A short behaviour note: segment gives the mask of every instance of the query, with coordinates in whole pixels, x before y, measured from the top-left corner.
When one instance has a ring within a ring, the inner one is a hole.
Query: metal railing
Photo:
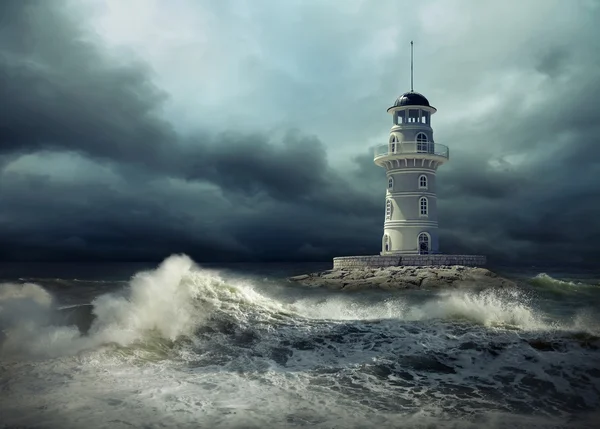
[[[433,155],[449,159],[449,148],[445,145],[429,142],[403,141],[405,142],[399,142],[389,143],[375,147],[374,156],[375,159],[385,156],[394,155],[410,154],[411,155]]]

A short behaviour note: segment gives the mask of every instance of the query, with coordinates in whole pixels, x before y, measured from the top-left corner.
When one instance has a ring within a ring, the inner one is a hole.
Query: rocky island
[[[386,267],[336,268],[331,270],[292,277],[287,280],[311,287],[322,287],[330,289],[348,291],[370,289],[395,290],[412,289],[450,288],[469,287],[508,287],[515,286],[514,282],[502,277],[491,271],[484,268],[455,265],[451,266],[392,266]]]

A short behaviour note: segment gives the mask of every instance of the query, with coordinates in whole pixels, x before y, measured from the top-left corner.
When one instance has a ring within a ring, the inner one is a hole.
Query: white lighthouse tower
[[[411,90],[398,97],[393,106],[387,109],[394,119],[387,144],[375,148],[374,163],[386,169],[386,185],[385,218],[383,236],[381,242],[381,251],[379,255],[343,256],[333,258],[333,269],[359,269],[367,267],[378,268],[393,266],[445,266],[449,265],[484,266],[488,259],[483,255],[453,254],[441,254],[439,249],[436,188],[436,176],[438,167],[449,160],[449,150],[447,146],[435,143],[431,123],[431,116],[437,111],[423,95],[413,90],[413,44],[411,40]]]
[[[434,142],[431,117],[436,111],[424,95],[413,91],[413,42],[411,42],[411,90],[398,97],[393,106],[386,110],[393,116],[393,124],[391,128],[388,143],[376,148],[374,162],[386,170],[387,186],[384,229],[381,255],[396,255],[435,254],[439,253],[436,183],[437,168],[449,159],[448,147]]]

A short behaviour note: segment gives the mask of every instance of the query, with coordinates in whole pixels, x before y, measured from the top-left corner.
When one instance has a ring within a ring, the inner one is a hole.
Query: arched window
[[[430,250],[430,237],[428,233],[423,232],[419,234],[418,239],[418,248],[419,254],[429,254]]]
[[[383,245],[384,243],[383,248],[385,252],[386,252],[390,251],[391,247],[391,242],[390,237],[386,234],[385,236],[384,234]]]
[[[390,151],[391,153],[395,153],[396,151],[396,147],[397,139],[395,135],[391,135],[390,140]]]
[[[388,189],[390,189],[390,191],[393,187],[393,179],[394,178],[390,177],[388,179]]]
[[[389,199],[387,199],[386,202],[386,220],[390,220],[392,216],[392,201]]]
[[[416,137],[417,145],[417,152],[427,152],[428,150],[428,142],[427,135],[423,133],[418,133]]]
[[[421,197],[419,201],[420,213],[421,216],[428,216],[428,201],[426,197]]]
[[[428,180],[426,175],[423,175],[419,176],[419,188],[422,189],[427,189],[428,187]]]

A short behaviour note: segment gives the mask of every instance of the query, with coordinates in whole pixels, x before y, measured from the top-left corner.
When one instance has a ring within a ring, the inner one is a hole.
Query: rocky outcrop
[[[472,286],[485,287],[507,287],[516,286],[513,282],[483,268],[456,266],[419,267],[414,266],[396,266],[381,268],[337,269],[291,277],[289,280],[310,287],[323,287],[331,289],[346,290],[380,289],[387,290],[449,288]]]

